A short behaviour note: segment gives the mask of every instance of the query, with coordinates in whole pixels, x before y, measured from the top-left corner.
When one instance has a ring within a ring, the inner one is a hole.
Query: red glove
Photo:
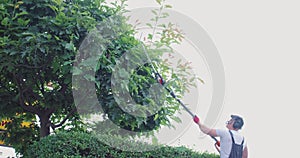
[[[159,78],[158,81],[162,86],[164,84],[164,80],[161,78]]]
[[[193,117],[193,121],[197,124],[201,121],[200,120],[196,115]]]
[[[220,141],[217,141],[216,144],[219,148],[220,146]]]

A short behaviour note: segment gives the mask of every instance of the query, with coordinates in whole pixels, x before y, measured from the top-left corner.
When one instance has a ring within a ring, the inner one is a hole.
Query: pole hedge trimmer
[[[169,93],[187,112],[191,115],[194,121],[198,121],[200,120],[197,115],[196,115],[184,105],[184,103],[178,98],[177,97],[173,91],[167,87],[165,85],[166,82],[165,81],[158,71],[155,68],[151,61],[145,48],[143,44],[142,43],[143,50],[147,58],[147,59],[150,63],[150,65],[153,70],[155,77],[155,78],[159,84],[161,84]],[[220,145],[220,141],[219,141],[213,136],[210,137],[215,141],[215,148],[216,148],[219,153],[220,151],[219,149]]]

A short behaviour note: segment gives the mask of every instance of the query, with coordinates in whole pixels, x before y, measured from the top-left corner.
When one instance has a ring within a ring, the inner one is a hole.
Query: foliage
[[[150,145],[142,143],[133,143],[129,141],[124,142],[121,138],[117,138],[110,135],[94,135],[86,133],[69,133],[63,132],[58,134],[47,136],[49,137],[44,138],[30,146],[29,151],[23,156],[33,158],[40,157],[46,157],[59,158],[63,157],[68,158],[94,157],[119,158],[126,158],[130,157],[135,158],[147,158],[162,157],[169,158],[167,157],[182,158],[219,158],[219,156],[214,154],[204,153],[199,153],[182,146],[183,147],[158,146],[158,149],[156,150],[141,152],[125,152],[109,146],[103,143],[102,139],[113,139],[117,143],[123,143],[129,146],[132,146],[139,149],[144,148],[148,148]]]
[[[120,18],[125,22],[120,22],[116,25],[109,26],[111,30],[121,29],[123,33],[108,44],[108,48],[100,58],[98,68],[96,75],[97,93],[99,101],[105,113],[104,118],[112,121],[123,129],[138,132],[147,132],[159,129],[163,125],[171,127],[170,120],[180,121],[181,120],[173,115],[181,108],[178,102],[166,91],[161,87],[160,91],[151,92],[150,87],[157,83],[152,65],[161,74],[164,79],[167,79],[165,86],[174,91],[179,99],[187,90],[190,86],[194,86],[195,77],[188,72],[189,66],[187,63],[183,64],[178,61],[178,71],[176,72],[172,69],[167,61],[162,61],[162,54],[173,53],[172,44],[179,44],[183,38],[182,32],[172,23],[166,24],[159,23],[159,20],[169,15],[163,11],[172,6],[166,5],[164,1],[158,1],[159,9],[153,11],[153,17],[147,25],[153,30],[151,34],[147,34],[143,42],[133,37],[138,33],[132,26],[126,24],[126,19]],[[112,86],[118,86],[123,88],[125,92],[116,91],[119,95],[115,96]],[[126,92],[130,93],[130,97],[134,100],[134,105],[127,98],[118,96],[125,96]],[[128,63],[132,63],[137,65],[136,69],[131,70],[122,67],[131,67]],[[98,124],[98,130],[102,130],[106,123],[105,121]],[[145,54],[150,55],[145,64],[141,64]],[[139,113],[138,117],[124,110],[125,109],[133,113]],[[115,130],[110,132],[114,134],[119,133]],[[120,68],[117,64],[121,65],[122,63],[126,63]],[[146,53],[141,45],[145,45]],[[125,56],[125,60],[119,59]],[[149,61],[151,58],[151,64]]]
[[[38,140],[37,136],[38,134],[38,129],[37,125],[32,122],[24,122],[24,118],[29,118],[33,117],[27,116],[30,114],[19,114],[14,116],[13,116],[5,126],[6,128],[5,132],[3,132],[0,136],[1,136],[1,140],[3,140],[6,145],[9,145],[13,144],[15,149],[17,149],[18,152],[22,153],[26,151],[29,145]]]
[[[157,81],[153,78],[153,71],[150,64],[143,64],[133,71],[124,73],[121,68],[116,72],[115,67],[122,55],[129,54],[141,59],[141,42],[134,37],[136,32],[132,26],[126,23],[126,19],[122,14],[125,10],[125,0],[121,1],[121,4],[113,3],[113,7],[109,7],[104,0],[21,0],[2,0],[0,7],[0,101],[1,117],[7,117],[16,120],[15,113],[26,113],[26,117],[18,118],[22,121],[34,121],[33,128],[27,128],[26,132],[29,136],[23,140],[19,139],[23,129],[17,128],[19,120],[7,127],[7,133],[1,137],[6,143],[14,146],[18,151],[23,152],[28,144],[23,143],[44,137],[50,134],[50,126],[54,130],[86,130],[76,112],[73,95],[76,85],[72,85],[72,77],[86,73],[81,70],[91,70],[88,60],[81,60],[75,57],[85,39],[93,30],[103,27],[99,23],[107,25],[109,30],[115,34],[113,39],[109,36],[103,36],[106,43],[101,57],[99,58],[95,76],[85,76],[86,80],[96,85],[99,104],[104,110],[104,119],[108,119],[125,129],[139,132],[157,130],[162,125],[171,126],[170,119],[178,120],[173,116],[179,109],[179,104],[165,91],[161,93],[164,100],[149,99],[149,87]],[[181,42],[182,34],[171,24],[157,26],[159,19],[168,15],[162,13],[162,9],[171,7],[161,3],[165,1],[157,1],[161,6],[160,12],[154,20],[152,37],[148,35],[150,42],[146,47],[155,66],[164,78],[170,79],[166,84],[180,97],[187,89],[191,82],[181,82],[182,79],[186,79],[189,74],[183,73],[188,67],[184,66],[178,74],[172,71],[167,63],[160,60],[161,55],[172,50],[170,45]],[[148,105],[163,107],[152,115],[136,117],[129,114],[120,109],[119,103],[126,104],[125,101],[115,99],[112,95],[112,77],[114,71],[124,89],[128,90],[132,98],[141,106],[134,108],[129,104],[124,106],[137,111],[144,111]],[[161,33],[155,31],[157,27],[163,28]],[[80,60],[78,69],[73,65]],[[125,76],[129,76],[129,81],[121,79]],[[84,66],[88,69],[80,69]],[[39,126],[37,121],[36,116],[39,120]],[[132,61],[133,57],[127,60]]]
[[[0,7],[0,101],[1,117],[6,117],[16,121],[7,127],[7,133],[1,135],[1,139],[5,139],[5,143],[9,145],[13,145],[17,151],[24,151],[17,147],[22,145],[22,130],[17,126],[19,122],[15,117],[16,113],[27,113],[26,117],[18,118],[24,121],[34,121],[37,125],[36,118],[36,114],[39,118],[39,134],[35,134],[38,128],[29,128],[25,130],[32,135],[23,142],[29,142],[43,136],[47,136],[50,132],[50,125],[53,129],[60,128],[66,128],[66,122],[68,122],[68,128],[75,127],[81,128],[79,117],[73,114],[75,110],[72,93],[71,78],[72,80],[72,62],[79,46],[89,30],[95,27],[97,21],[99,21],[116,12],[117,8],[114,9],[104,5],[102,0],[92,0],[88,1],[74,0],[70,1],[52,0],[2,0]]]

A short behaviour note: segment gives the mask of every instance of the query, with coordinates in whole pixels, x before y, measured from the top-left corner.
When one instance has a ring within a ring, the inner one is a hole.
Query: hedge
[[[108,139],[112,139],[112,136],[104,135],[95,135],[87,133],[71,132],[62,132],[56,134],[45,137],[31,145],[24,155],[25,158],[65,158],[92,158],[90,157],[97,158],[177,158],[219,158],[219,156],[214,154],[206,153],[208,152],[202,153],[196,152],[184,147],[156,146],[158,150],[153,150],[141,152],[136,152],[122,151],[105,144],[103,141]],[[129,143],[131,147],[140,148],[146,148],[153,147],[153,145],[142,143],[133,143],[127,140],[127,142],[125,144],[124,142],[123,138],[114,137],[114,142],[128,145]]]

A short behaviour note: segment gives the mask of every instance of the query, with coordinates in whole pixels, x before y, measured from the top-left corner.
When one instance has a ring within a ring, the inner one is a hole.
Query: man
[[[206,134],[215,137],[220,137],[220,158],[248,158],[248,149],[245,142],[244,137],[238,132],[242,127],[244,124],[243,119],[239,116],[235,115],[231,115],[231,119],[225,123],[228,130],[220,129],[212,129],[202,124],[197,116],[194,117],[194,122],[197,123],[201,131]]]

